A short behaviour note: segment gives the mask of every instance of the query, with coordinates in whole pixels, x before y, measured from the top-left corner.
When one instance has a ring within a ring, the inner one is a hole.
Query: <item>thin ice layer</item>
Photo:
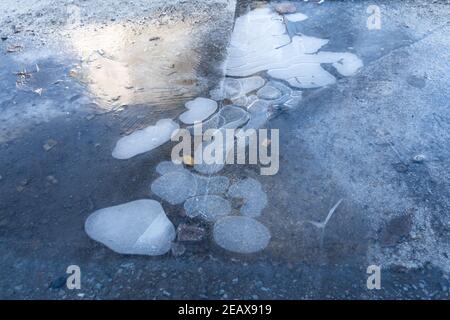
[[[212,117],[201,124],[201,128],[199,125],[194,125],[186,128],[193,134],[196,134],[196,127],[198,132],[202,134],[209,129],[233,129],[237,128],[242,125],[248,121],[249,117],[248,113],[244,110],[235,106],[229,105],[220,109],[219,112],[212,116]]]
[[[209,129],[216,129],[211,142],[205,143],[194,151],[194,159],[202,159],[202,163],[195,164],[194,169],[199,172],[205,174],[213,174],[218,172],[223,169],[229,152],[232,150],[233,146],[231,143],[227,145],[226,140],[226,129],[235,129],[246,123],[249,119],[249,113],[243,109],[233,106],[225,106],[217,114],[204,124],[202,128],[203,132]]]
[[[129,135],[119,139],[112,153],[112,157],[119,159],[128,159],[140,154],[147,152],[169,141],[172,134],[175,130],[179,129],[179,125],[170,119],[161,119],[154,125],[141,130],[138,130]]]
[[[151,184],[151,191],[158,196],[173,205],[183,203],[186,199],[195,195],[197,187],[196,184],[196,180],[194,176],[186,170],[182,171],[175,171],[169,172],[158,178]]]
[[[293,14],[288,14],[284,15],[285,19],[286,19],[291,22],[300,22],[305,20],[308,19],[308,16],[304,14],[300,13],[291,13]]]
[[[318,52],[320,48],[327,44],[328,40],[302,35],[295,35],[292,39],[288,36],[283,17],[266,6],[262,8],[258,8],[236,19],[235,27],[232,36],[226,74],[230,76],[245,77],[264,71],[268,71],[270,76],[283,80],[288,81],[291,86],[299,88],[312,88],[324,86],[336,82],[335,77],[322,68],[321,64],[328,63],[333,65],[339,73],[345,76],[354,75],[362,65],[362,61],[352,53]],[[300,15],[291,18],[299,19]]]
[[[246,78],[225,78],[221,87],[222,88],[212,90],[210,94],[213,98],[217,100],[230,99],[233,103],[240,98],[245,96],[251,92],[259,89],[265,84],[265,80],[259,76],[253,76]]]
[[[260,182],[252,178],[246,178],[246,179],[239,181],[231,186],[228,191],[228,195],[231,197],[244,199],[244,203],[240,210],[241,214],[245,216],[254,217],[260,216],[263,210],[267,205],[267,198],[266,194],[262,188]]]
[[[226,215],[230,214],[231,210],[231,206],[228,200],[216,195],[203,195],[190,198],[184,203],[184,207],[187,216],[191,217],[195,217],[199,216],[207,221],[215,221],[219,218]]]
[[[123,254],[162,255],[169,251],[173,240],[175,239],[175,229],[173,225],[167,217],[162,207],[157,201],[151,200],[138,200],[123,204],[98,210],[91,214],[87,219],[85,223],[85,232],[94,240],[102,243],[114,251]]]
[[[230,183],[228,178],[224,176],[215,176],[207,177],[194,174],[196,179],[197,183],[196,195],[217,194],[222,194],[226,192],[228,188]]]
[[[192,196],[211,194],[224,194],[227,190],[230,183],[228,178],[224,176],[203,176],[192,173],[180,164],[176,164],[170,161],[163,161],[156,166],[156,171],[164,177],[156,181],[152,184],[152,190],[163,199],[167,201],[178,202],[187,197]],[[177,179],[181,179],[178,182]],[[181,182],[184,185],[180,185]]]
[[[282,96],[282,92],[273,86],[269,85],[265,85],[265,86],[258,90],[257,93],[257,97],[261,99],[272,100],[274,100],[279,98]]]
[[[185,107],[189,110],[180,115],[179,120],[186,124],[193,124],[196,122],[200,122],[204,120],[213,114],[216,110],[218,105],[216,101],[205,98],[199,97],[195,99],[186,103]]]
[[[213,233],[214,240],[218,245],[227,250],[238,253],[254,253],[263,250],[269,244],[271,236],[269,230],[263,224],[252,218],[239,216],[228,216],[217,221],[214,226]]]
[[[156,170],[159,174],[163,175],[170,172],[177,171],[184,171],[186,170],[182,164],[176,164],[171,161],[162,161],[157,165]]]

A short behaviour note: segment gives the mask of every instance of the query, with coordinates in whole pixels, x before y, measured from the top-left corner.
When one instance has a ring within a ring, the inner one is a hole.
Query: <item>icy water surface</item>
[[[288,34],[287,23],[300,23],[309,17],[301,13],[291,13],[285,16],[276,12],[272,6],[264,5],[237,18],[235,24],[225,64],[226,77],[217,88],[211,90],[209,97],[198,97],[185,104],[186,111],[180,115],[178,120],[183,124],[203,123],[206,128],[213,129],[219,134],[225,129],[257,129],[264,128],[270,119],[276,116],[283,110],[297,108],[301,104],[302,92],[298,89],[309,89],[334,84],[337,80],[332,74],[322,68],[322,64],[330,64],[343,76],[353,76],[362,66],[362,62],[355,54],[319,51],[329,41],[297,33],[294,37]],[[256,219],[265,218],[263,213],[268,203],[266,192],[258,179],[247,177],[234,182],[227,190],[228,182],[222,191],[223,195],[212,194],[211,190],[221,189],[221,182],[216,175],[224,169],[224,165],[210,164],[205,163],[195,164],[194,169],[171,166],[166,162],[161,162],[156,170],[163,175],[151,183],[151,191],[162,200],[172,205],[183,205],[185,215],[192,220],[201,219],[214,224],[214,240],[221,247],[229,251],[239,253],[253,253],[263,250],[268,246],[271,237],[270,229]],[[169,139],[179,127],[177,123],[165,118],[155,125],[133,133],[119,140],[113,152],[115,158],[126,159],[154,149]],[[167,240],[169,230],[165,225],[161,224],[147,230],[145,234],[154,232],[156,237]],[[100,242],[104,242],[97,232],[95,225],[89,228],[89,235]],[[144,250],[129,252],[153,255],[157,252],[149,241],[147,254]],[[217,142],[213,141],[193,153],[194,159],[199,158],[199,154]],[[237,198],[243,201],[238,207],[232,210],[231,201]],[[224,158],[233,150],[222,145]],[[220,110],[212,116],[219,104]],[[133,220],[133,212],[128,215]],[[119,239],[121,230],[117,229]],[[206,184],[206,188],[201,187],[202,183]],[[197,174],[205,174],[204,178]]]
[[[189,23],[181,22],[173,25],[151,26],[118,23],[104,27],[100,25],[92,25],[74,30],[71,34],[71,41],[75,50],[79,55],[82,61],[78,71],[80,80],[86,82],[93,93],[104,102],[122,105],[130,105],[146,103],[166,109],[175,108],[188,99],[196,96],[207,85],[197,72],[201,57],[196,46],[198,27]]]

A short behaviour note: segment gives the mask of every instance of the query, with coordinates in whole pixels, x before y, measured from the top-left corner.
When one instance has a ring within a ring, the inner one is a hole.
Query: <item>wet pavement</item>
[[[111,155],[118,139],[165,118],[175,119],[185,111],[184,103],[197,97],[210,97],[210,91],[222,83],[227,73],[225,61],[230,58],[235,11],[238,19],[255,9],[268,6],[266,2],[246,1],[214,1],[214,5],[173,1],[173,5],[151,7],[145,14],[133,7],[95,16],[95,5],[81,5],[82,23],[68,25],[65,10],[71,3],[61,6],[61,27],[56,12],[48,22],[48,6],[2,16],[5,26],[2,30],[0,80],[0,210],[1,298],[99,299],[118,298],[159,299],[192,298],[196,299],[401,298],[449,298],[450,217],[449,158],[449,20],[450,6],[444,1],[378,1],[383,25],[380,30],[367,30],[367,1],[296,2],[295,9],[309,17],[303,21],[285,24],[290,39],[297,34],[328,40],[318,51],[352,54],[364,63],[355,74],[346,76],[322,59],[319,65],[336,80],[313,88],[301,88],[261,69],[255,72],[267,81],[279,82],[294,92],[301,91],[302,99],[292,107],[274,111],[263,127],[280,129],[280,170],[275,176],[262,176],[257,165],[227,165],[218,175],[228,178],[231,185],[249,178],[256,180],[267,197],[267,204],[256,219],[270,231],[270,243],[257,253],[233,253],[219,244],[228,238],[214,237],[214,224],[204,219],[186,217],[186,204],[169,202],[149,187],[161,177],[156,165],[171,158],[172,142],[127,160],[117,160]],[[85,221],[94,211],[140,199],[158,200],[179,235],[174,248],[162,256],[122,255],[89,238],[85,231]],[[382,290],[367,290],[367,267],[374,264],[382,266]],[[78,265],[82,270],[81,290],[68,290],[65,285],[67,266]],[[34,20],[43,16],[43,26],[54,25],[58,37]],[[242,203],[230,199],[232,212],[238,211]],[[328,215],[341,198],[340,205]]]

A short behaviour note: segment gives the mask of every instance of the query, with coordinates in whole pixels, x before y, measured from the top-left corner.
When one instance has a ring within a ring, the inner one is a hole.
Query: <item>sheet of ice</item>
[[[98,210],[91,214],[87,219],[85,223],[85,232],[94,240],[102,243],[112,250],[119,253],[124,254],[163,255],[170,250],[172,241],[175,239],[175,229],[173,225],[167,217],[162,207],[157,201],[151,200],[138,200],[111,207]]]
[[[332,84],[336,81],[335,77],[328,72],[322,68],[320,64],[306,63],[301,64],[296,64],[289,67],[278,69],[272,69],[268,71],[269,75],[275,78],[282,79],[286,80],[291,86],[301,88],[315,88],[324,86]]]
[[[254,77],[236,79],[240,84],[241,90],[240,95],[245,95],[260,88],[265,85],[265,81],[262,77],[258,76],[252,76]]]
[[[252,178],[246,178],[246,179],[239,181],[231,186],[228,191],[228,196],[235,198],[240,198],[244,199],[244,203],[240,210],[241,214],[245,216],[254,217],[260,216],[263,210],[267,204],[267,198],[266,194],[262,188],[260,182]]]
[[[288,108],[292,108],[297,107],[300,103],[302,99],[302,92],[298,91],[292,91],[292,92],[289,99],[284,103],[284,106]]]
[[[349,53],[343,53],[338,56],[338,60],[332,64],[341,75],[346,76],[351,76],[355,74],[357,70],[359,70],[363,65],[362,61],[358,57],[353,54]],[[322,52],[320,55],[321,58],[329,57],[329,60],[333,60],[333,53],[327,52]]]
[[[300,13],[295,13],[291,14],[287,14],[283,16],[289,21],[292,22],[300,22],[305,20],[308,19],[308,16],[304,14]]]
[[[252,218],[240,216],[229,216],[220,219],[215,223],[213,231],[213,238],[218,245],[227,250],[238,253],[254,253],[263,250],[269,244],[271,236],[269,230],[263,224]]]
[[[224,194],[228,188],[230,183],[228,178],[224,176],[215,176],[207,177],[194,174],[197,184],[196,195],[217,194]]]
[[[234,79],[236,78],[225,78],[221,88],[212,90],[210,94],[213,99],[220,100],[226,99],[230,99],[234,103],[251,92],[256,90],[265,85],[265,81],[262,77],[258,76],[253,76],[251,77]]]
[[[182,171],[175,171],[169,172],[156,179],[151,185],[151,191],[158,196],[173,205],[183,203],[186,199],[195,195],[197,187],[197,182],[193,174],[186,170]]]
[[[163,175],[170,172],[178,171],[187,171],[182,164],[176,164],[171,161],[162,161],[157,165],[156,170],[159,174]]]
[[[218,172],[223,169],[226,160],[229,152],[230,152],[233,145],[230,144],[228,150],[224,142],[226,135],[225,129],[237,129],[249,121],[249,113],[241,108],[234,106],[225,106],[214,116],[203,124],[202,129],[204,133],[208,129],[216,129],[215,137],[209,142],[203,143],[203,145],[194,150],[194,158],[203,158],[202,162],[193,166],[195,170],[203,174],[213,174]],[[204,151],[208,149],[216,151],[222,151],[222,155],[217,157],[222,161],[216,163],[216,152],[209,153]],[[193,127],[190,127],[192,133],[194,131]]]
[[[293,90],[289,87],[282,83],[278,81],[272,81],[274,80],[267,82],[267,86],[268,85],[275,88],[281,92],[281,97],[278,98],[272,101],[271,101],[273,105],[282,105],[291,98],[292,95],[300,95],[301,97],[302,92],[299,90]]]
[[[219,112],[214,115],[209,119],[202,123],[202,131],[199,132],[202,133],[209,129],[218,129],[218,130],[227,128],[232,129],[237,128],[241,126],[248,121],[249,117],[248,112],[236,106],[229,105],[220,109]],[[194,135],[194,126],[186,127]]]
[[[112,153],[112,157],[119,159],[128,159],[135,156],[149,151],[169,141],[172,134],[175,130],[179,129],[179,125],[170,119],[161,119],[154,125],[141,130],[138,130],[129,135],[119,139]]]
[[[184,203],[184,208],[186,212],[186,215],[192,218],[199,216],[207,221],[215,221],[219,218],[226,215],[230,214],[231,210],[231,206],[228,200],[216,195],[203,195],[190,198]]]
[[[179,120],[186,124],[193,124],[196,122],[200,122],[204,120],[210,116],[216,111],[217,107],[217,102],[213,100],[207,98],[197,97],[197,98],[186,103],[185,107],[189,110],[180,115]]]
[[[279,90],[273,86],[269,85],[265,85],[265,86],[258,90],[257,93],[257,97],[261,99],[272,100],[274,100],[280,98],[282,94],[280,90]]]
[[[288,81],[291,86],[299,88],[312,88],[327,85],[335,82],[336,78],[320,66],[325,63],[332,64],[338,72],[345,76],[354,75],[362,65],[362,61],[355,55],[351,53],[323,52],[318,52],[329,40],[302,35],[294,35],[292,39],[288,36],[286,26],[281,15],[267,7],[258,8],[236,19],[234,31],[232,35],[227,66],[226,75],[240,77],[247,77],[262,71],[268,71],[270,76],[279,79]]]
[[[257,99],[257,96],[255,95],[251,95],[249,96],[243,96],[232,100],[233,104],[240,107],[246,107],[251,104],[251,103]]]
[[[242,129],[242,130],[253,129],[258,129],[264,126],[271,116],[271,111],[269,110],[272,105],[270,101],[258,99],[248,106],[248,110],[250,114],[250,119]]]
[[[177,202],[181,201],[181,199],[186,197],[210,194],[225,194],[230,184],[229,179],[224,176],[204,176],[192,173],[180,164],[176,164],[170,161],[163,161],[157,165],[156,170],[157,172],[165,177],[158,180],[158,182],[152,186],[159,196],[166,200],[170,199]],[[176,189],[175,183],[182,182],[186,183],[186,180],[191,190],[188,192],[187,188],[178,185],[178,190],[182,190],[179,199],[174,199],[175,187]],[[174,181],[174,179],[178,179],[183,178],[179,181]],[[179,173],[177,174],[167,175],[170,173]],[[165,186],[161,185],[166,182]]]
[[[200,159],[201,156],[202,162],[194,165],[194,169],[198,172],[204,174],[209,175],[217,173],[222,170],[225,164],[227,157],[228,153],[232,150],[233,145],[229,144],[227,150],[227,145],[224,141],[224,137],[227,135],[224,128],[216,130],[213,140],[210,142],[203,143],[203,145],[198,147],[194,152],[194,158]]]

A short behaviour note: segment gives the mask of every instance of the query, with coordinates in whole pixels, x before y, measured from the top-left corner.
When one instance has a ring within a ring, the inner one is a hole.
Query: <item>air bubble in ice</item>
[[[247,95],[247,94],[260,88],[265,85],[265,80],[259,76],[251,76],[251,77],[235,79],[236,78],[225,78],[225,79],[221,88],[212,90],[210,94],[213,98],[218,100],[229,99],[234,103]]]
[[[278,89],[272,86],[268,85],[266,85],[257,91],[257,96],[261,99],[274,100],[280,98],[282,94]]]
[[[207,118],[215,112],[217,108],[217,102],[213,100],[205,98],[199,97],[195,99],[186,103],[185,107],[189,110],[181,114],[179,118],[183,123],[188,124],[192,124],[202,121]]]
[[[235,198],[240,198],[244,199],[244,203],[240,210],[241,214],[245,216],[254,217],[260,216],[262,211],[267,205],[267,198],[266,194],[262,188],[260,182],[252,178],[246,178],[246,179],[239,181],[231,186],[228,191],[228,195]]]
[[[174,162],[170,161],[162,161],[157,165],[156,170],[160,175],[163,175],[170,172],[177,171],[186,171],[186,170],[182,164],[175,164]]]
[[[251,129],[258,129],[264,126],[269,119],[271,115],[269,109],[272,103],[266,100],[262,100],[258,99],[248,106],[248,110],[250,113],[250,119],[247,123],[242,129],[244,130]]]
[[[141,130],[138,130],[129,135],[119,139],[112,153],[112,157],[119,159],[128,159],[142,153],[147,152],[157,147],[170,140],[171,135],[175,130],[179,129],[179,125],[170,119],[161,119],[154,125]]]
[[[292,14],[287,14],[283,16],[289,21],[292,22],[298,22],[306,20],[309,17],[301,13],[294,13]]]
[[[219,196],[215,195],[203,195],[190,198],[184,203],[184,207],[187,216],[192,217],[200,216],[202,218],[208,221],[215,221],[219,218],[223,216],[228,215],[231,211],[231,207],[229,201]]]
[[[197,183],[196,195],[217,194],[222,194],[226,192],[228,188],[230,183],[228,178],[224,176],[215,176],[207,177],[194,174]]]
[[[252,218],[240,216],[229,216],[220,219],[214,224],[213,235],[214,239],[217,244],[226,250],[238,253],[252,253],[260,251],[267,247],[271,238],[270,231],[263,224]]]
[[[240,107],[246,107],[259,98],[255,95],[251,95],[249,96],[243,96],[239,98],[235,99],[232,100],[233,104]]]
[[[170,161],[163,161],[156,166],[156,171],[164,177],[154,182],[152,189],[157,192],[153,192],[166,200],[172,199],[172,201],[180,202],[182,198],[193,196],[211,194],[224,194],[227,190],[230,183],[228,178],[224,176],[203,176],[191,173],[183,165],[174,163]],[[181,190],[179,199],[174,200],[175,192]],[[179,183],[177,182],[188,183],[186,187],[180,186],[174,186]],[[178,179],[181,178],[180,182],[173,179]],[[162,183],[166,183],[165,187]],[[188,193],[188,189],[192,189]]]
[[[249,118],[248,112],[240,108],[235,106],[229,105],[221,108],[219,112],[214,115],[209,119],[202,123],[200,133],[204,133],[207,129],[227,129],[225,128],[233,129],[237,128],[247,122]],[[191,134],[195,134],[195,125],[187,127]]]
[[[85,229],[87,234],[94,240],[102,243],[114,251],[123,254],[162,255],[169,251],[173,240],[175,239],[175,229],[173,225],[169,220],[160,204],[156,201],[152,200],[138,200],[127,203],[98,210],[91,214],[87,219],[85,223]]]
[[[158,196],[173,205],[180,204],[190,197],[195,195],[197,186],[196,185],[196,180],[194,176],[186,170],[184,171],[173,171],[163,175],[155,180],[151,185],[151,191]]]

